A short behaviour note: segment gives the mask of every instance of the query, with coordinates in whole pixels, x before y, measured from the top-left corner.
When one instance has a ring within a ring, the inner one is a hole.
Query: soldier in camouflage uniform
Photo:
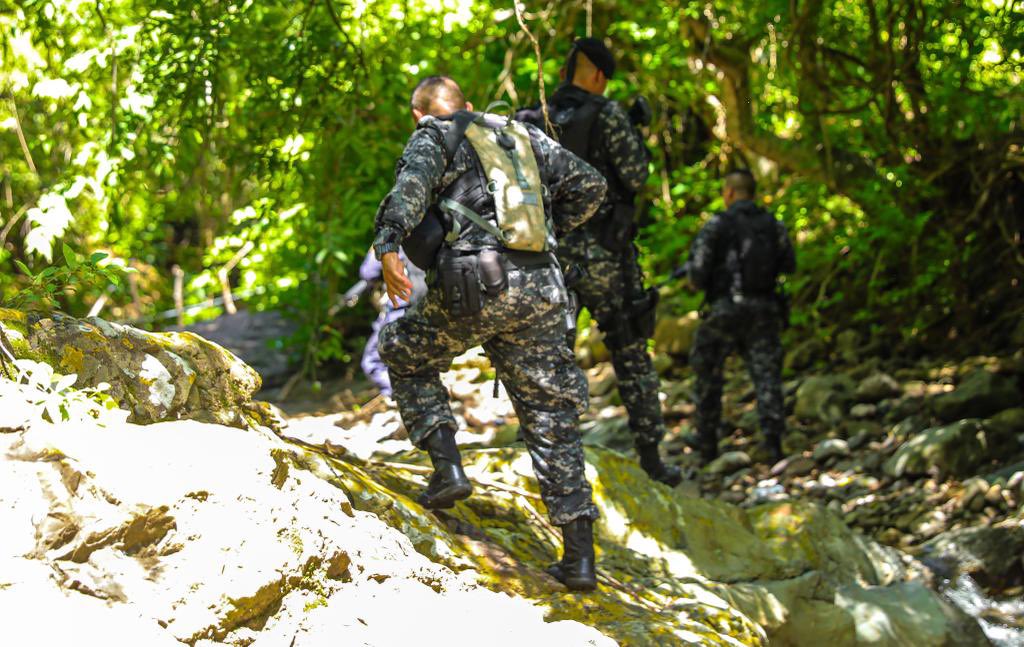
[[[433,280],[426,298],[412,307],[405,317],[387,326],[381,334],[380,351],[390,370],[394,395],[413,444],[429,452],[435,472],[419,501],[429,508],[446,508],[472,493],[454,439],[456,426],[439,373],[448,369],[453,358],[474,346],[482,344],[512,400],[552,524],[561,526],[566,547],[562,558],[550,571],[570,588],[584,590],[596,587],[591,523],[598,515],[585,474],[578,418],[587,408],[587,383],[565,343],[568,297],[561,272],[552,253],[511,253],[486,229],[464,221],[454,242],[450,234],[440,254],[474,255],[482,259],[484,250],[499,250],[508,261],[507,288],[496,297],[487,296],[479,313],[460,317],[447,306],[440,277]],[[470,142],[463,138],[449,159],[444,152],[456,120],[443,118],[461,109],[472,110],[455,83],[446,77],[431,77],[422,81],[413,94],[413,114],[419,123],[397,165],[397,180],[376,215],[375,250],[383,262],[389,296],[407,299],[409,287],[395,250],[447,190],[461,181],[477,185],[479,159]],[[606,190],[604,179],[591,167],[533,127],[528,127],[531,143],[550,202],[545,199],[549,243],[591,218]],[[479,214],[494,221],[494,197],[481,199]],[[444,229],[453,231],[451,220]]]
[[[698,234],[693,243],[688,264],[690,280],[694,286],[705,291],[706,314],[691,351],[690,362],[696,376],[696,424],[701,455],[707,462],[718,456],[718,432],[721,422],[721,400],[724,381],[723,370],[726,357],[735,350],[740,353],[754,384],[765,457],[773,464],[782,458],[781,439],[785,429],[785,414],[781,378],[783,351],[779,337],[784,320],[784,308],[776,293],[777,276],[795,271],[794,250],[784,225],[754,202],[756,183],[749,171],[735,171],[725,177],[723,197],[727,210],[712,217]]]
[[[585,269],[585,276],[573,285],[582,306],[586,307],[605,334],[620,392],[642,466],[652,478],[673,486],[681,481],[680,469],[663,463],[658,447],[666,432],[659,399],[660,382],[647,350],[648,338],[652,335],[657,292],[645,289],[634,240],[637,230],[634,216],[636,195],[648,180],[650,155],[637,128],[650,120],[649,109],[642,99],[628,112],[618,103],[604,98],[603,93],[616,68],[613,55],[599,38],[585,38],[575,41],[563,73],[566,80],[549,101],[549,116],[561,143],[597,168],[608,181],[608,191],[595,216],[585,225],[570,233],[559,245],[559,258],[565,268],[574,265]],[[518,118],[536,125],[544,123],[540,109],[520,111]]]

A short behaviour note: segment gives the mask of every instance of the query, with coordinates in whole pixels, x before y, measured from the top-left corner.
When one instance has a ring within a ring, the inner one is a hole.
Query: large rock
[[[271,420],[261,405],[252,402],[252,396],[261,386],[260,376],[230,352],[192,333],[152,333],[95,318],[77,319],[56,313],[38,319],[13,310],[0,310],[0,324],[12,342],[16,356],[47,362],[59,373],[77,375],[75,386],[82,388],[110,384],[108,394],[130,413],[129,421],[143,424],[168,420],[187,419],[241,427],[253,424],[268,424]]]
[[[675,356],[687,356],[692,347],[696,331],[700,324],[698,313],[692,312],[680,317],[669,316],[659,317],[654,336],[655,347],[657,351]]]
[[[836,605],[851,616],[856,628],[854,645],[884,645],[888,647],[920,646],[939,647],[966,647],[970,645],[988,645],[989,641],[976,621],[939,599],[919,582],[902,582],[889,587],[850,588],[839,591],[836,596]],[[912,608],[914,613],[897,613]]]
[[[985,422],[985,427],[1001,438],[1009,440],[1019,434],[1024,433],[1024,408],[1018,407],[1019,408],[1008,409],[997,414]]]
[[[854,383],[845,376],[815,376],[807,379],[801,384],[796,393],[795,416],[805,420],[817,420],[830,425],[836,424],[844,418],[854,394]]]
[[[194,333],[230,351],[259,373],[265,388],[281,385],[291,376],[291,368],[288,353],[280,347],[281,342],[294,334],[298,328],[297,324],[285,318],[281,313],[271,311],[259,312],[247,310],[241,310],[234,314],[225,314],[212,320],[186,326],[183,330]]]
[[[963,477],[976,473],[977,468],[996,455],[997,448],[993,446],[980,420],[962,420],[948,425],[924,430],[902,445],[884,465],[886,474],[897,478],[907,475],[924,475],[934,472],[942,475]]]
[[[513,646],[523,631],[541,643],[612,646],[614,641],[577,622],[547,624],[543,611],[525,600],[490,591],[476,582],[483,576],[473,569],[473,547],[479,545],[483,562],[486,545],[447,532],[438,520],[436,552],[446,554],[459,573],[419,553],[409,538],[389,525],[390,518],[354,509],[344,487],[366,487],[372,482],[363,470],[346,463],[327,464],[323,456],[257,433],[191,421],[139,427],[128,425],[107,428],[36,425],[27,432],[0,436],[0,527],[0,603],[4,609],[4,637],[13,644],[172,645],[207,640],[246,645],[259,636],[271,644],[295,645],[428,643],[431,621],[457,610],[472,617],[446,626],[447,645],[476,645],[485,633],[495,644]],[[39,622],[41,605],[61,622]],[[557,598],[558,586],[546,580],[540,585]],[[497,551],[485,555],[501,562]],[[403,622],[394,622],[399,608]]]
[[[596,527],[601,586],[593,595],[570,595],[542,571],[558,555],[558,531],[547,523],[527,453],[518,447],[464,452],[465,462],[476,489],[473,497],[442,514],[429,513],[413,502],[430,472],[422,452],[379,455],[369,461],[289,443],[265,433],[182,421],[146,427],[32,424],[24,431],[0,435],[0,604],[17,612],[5,619],[4,636],[30,635],[39,645],[68,640],[61,622],[40,626],[29,611],[44,603],[53,616],[96,614],[79,628],[74,644],[108,644],[110,627],[124,627],[123,637],[134,644],[208,643],[296,645],[429,643],[437,618],[452,617],[448,645],[518,645],[527,635],[534,644],[623,645],[893,645],[888,633],[860,635],[860,614],[844,600],[876,594],[897,598],[919,568],[893,551],[851,531],[833,512],[809,503],[775,503],[744,510],[719,502],[690,498],[649,480],[632,459],[604,449],[587,449],[587,474],[602,516]],[[877,604],[871,620],[881,626],[904,627],[925,616],[936,644],[983,645],[963,627],[971,625],[934,594],[921,590],[904,605]],[[337,433],[330,419],[322,433]]]
[[[951,421],[963,418],[983,418],[1012,407],[1019,406],[1024,398],[1014,378],[981,369],[970,374],[954,391],[936,396],[930,401],[936,416],[944,421]]]
[[[997,526],[983,526],[953,530],[942,534],[927,542],[923,547],[923,553],[928,559],[943,562],[950,573],[969,575],[986,588],[1003,589],[1024,584],[1024,521],[1010,520]]]

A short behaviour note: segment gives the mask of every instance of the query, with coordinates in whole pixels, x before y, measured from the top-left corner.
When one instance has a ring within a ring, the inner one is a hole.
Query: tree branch
[[[704,20],[684,17],[682,27],[693,43],[703,43],[703,48],[696,48],[694,55],[721,72],[722,100],[726,113],[726,132],[736,145],[775,161],[791,170],[811,178],[827,183],[828,179],[815,152],[808,147],[760,132],[756,125],[753,114],[753,101],[750,87],[749,54],[734,47],[716,42],[711,35],[711,26]]]

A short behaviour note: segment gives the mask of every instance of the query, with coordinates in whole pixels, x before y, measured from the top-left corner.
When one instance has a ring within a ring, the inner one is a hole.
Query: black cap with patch
[[[574,43],[569,58],[569,66],[571,70],[575,71],[575,57],[578,52],[583,53],[609,80],[613,77],[616,67],[616,63],[613,54],[601,39],[587,37],[578,39]]]

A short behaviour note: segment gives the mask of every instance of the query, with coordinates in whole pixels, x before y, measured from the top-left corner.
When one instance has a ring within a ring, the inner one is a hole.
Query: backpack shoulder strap
[[[446,166],[450,165],[460,146],[465,137],[465,133],[469,125],[475,121],[479,116],[479,114],[463,110],[459,110],[451,116],[452,126],[445,134],[444,142]]]

